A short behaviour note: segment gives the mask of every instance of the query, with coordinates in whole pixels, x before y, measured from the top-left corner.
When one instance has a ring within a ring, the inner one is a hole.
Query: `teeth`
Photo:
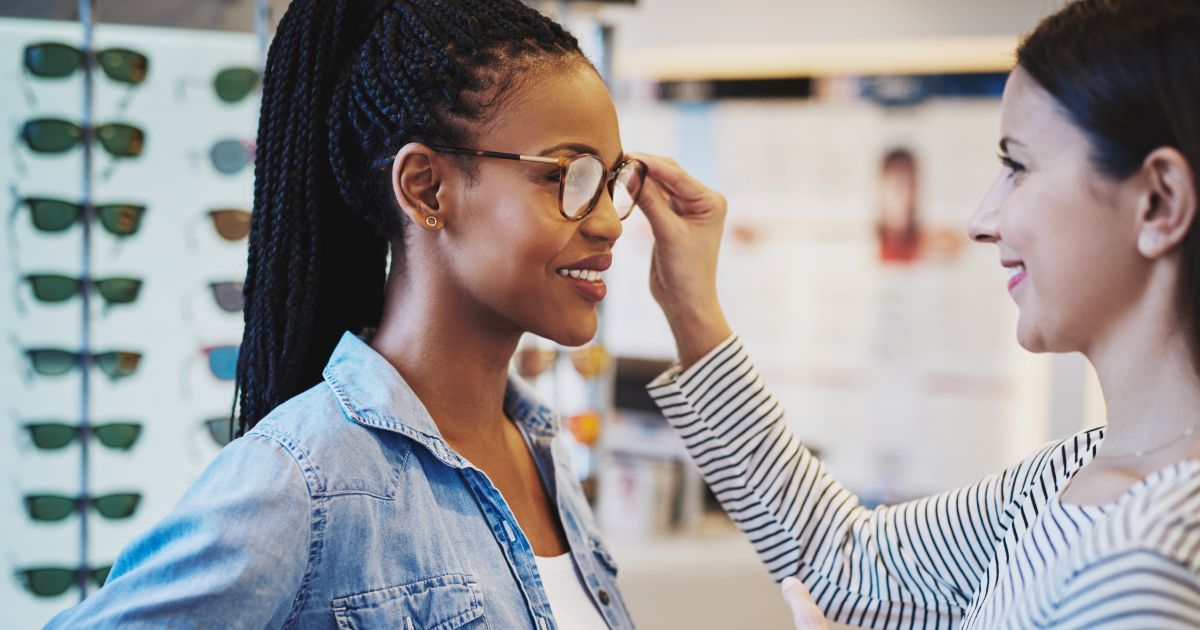
[[[1019,264],[1009,269],[1009,278],[1011,279],[1015,277],[1026,270],[1023,264]]]
[[[593,270],[567,269],[561,269],[557,272],[562,276],[577,279],[582,279],[587,281],[596,282],[600,281],[602,278],[601,272]]]

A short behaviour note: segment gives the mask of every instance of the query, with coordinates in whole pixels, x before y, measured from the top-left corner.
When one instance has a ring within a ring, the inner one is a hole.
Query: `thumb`
[[[793,577],[789,577],[782,580],[781,587],[784,598],[791,612],[797,630],[827,630],[828,626],[822,611],[818,608],[804,584],[799,580]]]

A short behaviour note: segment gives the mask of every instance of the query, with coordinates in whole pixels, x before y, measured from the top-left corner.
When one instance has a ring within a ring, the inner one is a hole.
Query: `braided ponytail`
[[[575,39],[554,22],[515,0],[293,0],[270,47],[265,74],[255,164],[254,201],[245,285],[245,326],[237,372],[238,434],[249,430],[277,405],[317,383],[330,354],[343,333],[378,325],[383,307],[388,247],[402,244],[404,220],[391,198],[389,174],[378,169],[379,162],[414,140],[438,145],[467,143],[470,126],[490,112],[519,77],[545,65],[584,59]]]

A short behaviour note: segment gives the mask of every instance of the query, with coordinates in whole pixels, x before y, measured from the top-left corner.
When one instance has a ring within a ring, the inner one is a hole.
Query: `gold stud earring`
[[[436,228],[438,225],[438,221],[437,217],[433,216],[427,216],[425,220],[426,225],[431,228]]]

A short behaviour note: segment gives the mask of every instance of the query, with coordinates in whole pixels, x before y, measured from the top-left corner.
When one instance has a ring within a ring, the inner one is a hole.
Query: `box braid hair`
[[[279,404],[319,382],[324,365],[344,331],[357,332],[380,323],[389,244],[401,245],[405,220],[392,198],[389,172],[378,164],[411,141],[456,145],[470,140],[471,124],[485,120],[517,81],[540,69],[585,61],[575,38],[553,21],[516,0],[293,0],[271,45],[265,70],[255,165],[254,198],[245,284],[245,326],[237,369],[235,411],[240,436]]]

